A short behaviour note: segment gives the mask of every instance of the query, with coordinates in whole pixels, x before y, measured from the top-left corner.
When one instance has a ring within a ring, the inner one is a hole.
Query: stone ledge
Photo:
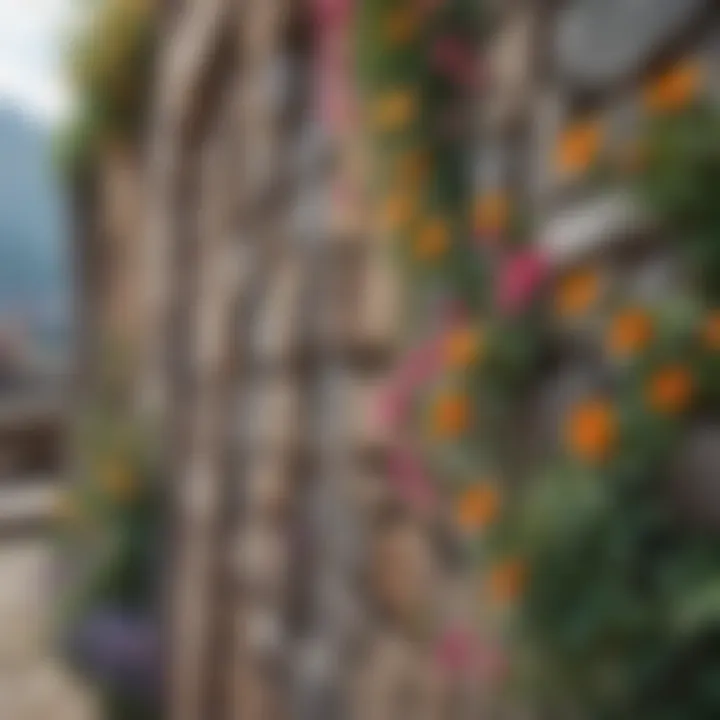
[[[604,250],[608,250],[647,231],[649,222],[635,202],[625,194],[615,193],[573,204],[556,213],[539,233],[538,245],[548,256],[554,266],[560,269],[579,261],[588,256]]]
[[[51,478],[45,478],[39,479],[19,479],[0,488],[0,534],[13,533],[34,529],[48,529],[53,523],[57,514],[57,510],[63,491],[62,484],[58,481]]]

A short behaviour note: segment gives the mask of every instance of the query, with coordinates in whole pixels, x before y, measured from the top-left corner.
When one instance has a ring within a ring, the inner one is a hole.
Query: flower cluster
[[[369,105],[369,123],[378,139],[380,225],[387,236],[399,240],[402,257],[409,258],[413,289],[428,290],[461,310],[410,353],[388,389],[393,425],[421,451],[422,459],[403,445],[393,468],[408,496],[416,499],[426,513],[443,504],[450,488],[453,521],[472,558],[480,558],[481,601],[525,622],[534,636],[563,632],[562,623],[576,618],[569,610],[552,615],[564,601],[583,607],[571,568],[552,580],[553,564],[574,563],[584,550],[554,541],[562,532],[575,533],[578,543],[594,543],[582,533],[600,532],[605,512],[633,486],[627,478],[659,475],[682,435],[683,420],[712,396],[712,375],[720,366],[720,292],[720,253],[694,252],[688,270],[710,280],[698,285],[700,293],[680,328],[670,303],[652,308],[633,300],[621,301],[611,279],[591,265],[556,274],[545,255],[522,243],[533,236],[515,227],[519,209],[501,187],[472,196],[460,151],[441,156],[436,139],[439,104],[454,105],[430,90],[438,72],[455,89],[454,100],[476,85],[476,61],[463,43],[442,22],[430,25],[425,4],[368,2],[384,45],[375,65],[387,70]],[[604,368],[604,382],[567,407],[557,429],[558,445],[545,465],[524,467],[516,423],[527,391],[542,381],[542,360],[556,342],[558,330],[592,335],[595,362]],[[650,81],[641,98],[651,126],[658,123],[675,142],[669,155],[652,131],[611,160],[623,179],[638,186],[663,176],[658,164],[678,155],[678,126],[686,122],[699,88],[702,73],[696,63],[685,63]],[[564,181],[582,178],[611,154],[606,125],[599,117],[586,117],[559,135],[554,156],[555,171]],[[664,195],[650,207],[660,219],[691,218],[696,237],[718,239],[709,224],[717,215]],[[546,635],[540,655],[568,660],[553,636]],[[550,512],[548,502],[554,491],[570,516],[561,519]],[[534,491],[513,493],[508,490],[530,473]],[[456,660],[469,654],[465,644],[452,642],[446,652]],[[703,131],[720,130],[720,124],[702,114]],[[682,183],[657,183],[662,193],[681,187]],[[450,185],[464,190],[452,198],[442,193]],[[697,257],[718,258],[698,269]],[[654,500],[646,497],[648,514]]]

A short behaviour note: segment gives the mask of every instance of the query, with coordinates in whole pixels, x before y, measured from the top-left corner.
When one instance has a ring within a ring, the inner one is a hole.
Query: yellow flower
[[[587,170],[597,157],[602,140],[602,129],[599,121],[577,123],[565,131],[560,138],[556,150],[556,164],[559,171],[567,175],[573,175],[581,173]]]
[[[714,352],[720,351],[720,311],[714,311],[706,319],[702,329],[702,338],[705,348]]]
[[[650,82],[644,90],[644,105],[648,111],[658,113],[678,111],[686,107],[694,98],[697,94],[701,83],[702,72],[699,63],[693,60],[688,60],[676,66],[664,74]]]
[[[133,499],[136,495],[139,487],[136,476],[121,464],[116,465],[111,465],[103,472],[102,479],[103,487],[108,496],[119,502],[126,502]]]
[[[384,25],[384,35],[387,43],[392,46],[404,45],[412,41],[418,32],[420,16],[414,7],[409,4],[392,12],[385,18]]]
[[[673,415],[683,412],[691,402],[694,391],[694,382],[690,373],[683,365],[670,365],[655,373],[650,379],[646,387],[646,399],[649,406],[658,413],[666,415]]]
[[[375,127],[382,131],[394,131],[406,127],[416,116],[418,109],[417,95],[412,91],[407,89],[398,89],[387,93],[377,100],[373,108],[373,122]]]
[[[612,407],[605,401],[601,399],[592,399],[581,404],[572,411],[566,423],[565,432],[566,442],[571,452],[582,460],[594,463],[604,461],[613,449],[617,439],[617,422],[616,415]]]
[[[587,312],[597,300],[600,290],[600,279],[597,273],[589,268],[566,275],[560,282],[555,294],[555,304],[556,312],[561,316],[567,318],[575,318]]]
[[[471,327],[464,327],[450,332],[445,339],[443,346],[443,352],[446,365],[452,368],[463,368],[468,366],[477,360],[482,350],[482,337],[480,331]]]
[[[607,350],[611,356],[622,359],[630,357],[645,349],[652,340],[654,333],[652,318],[642,309],[630,309],[619,314],[611,323],[607,338]]]
[[[515,602],[524,591],[527,579],[527,567],[521,560],[512,559],[495,566],[490,573],[488,585],[491,599],[497,604],[506,605]]]
[[[415,247],[416,256],[420,261],[427,262],[431,262],[437,260],[445,254],[449,246],[450,237],[450,233],[446,223],[440,219],[435,219],[430,221],[419,231]]]
[[[485,527],[496,519],[499,511],[501,502],[499,492],[489,483],[484,483],[466,490],[460,497],[457,506],[457,522],[462,529],[469,532],[478,530]]]
[[[466,396],[460,393],[447,393],[440,396],[436,401],[432,411],[431,423],[433,436],[438,439],[450,439],[459,437],[467,430],[470,424],[471,414],[470,405]]]
[[[386,200],[382,213],[382,228],[390,232],[397,232],[407,227],[413,219],[416,204],[414,198],[411,193],[403,192],[399,192],[392,195]]]
[[[507,197],[499,192],[477,197],[474,212],[474,223],[475,233],[479,235],[488,235],[495,236],[500,234],[506,230],[510,212],[510,205]]]

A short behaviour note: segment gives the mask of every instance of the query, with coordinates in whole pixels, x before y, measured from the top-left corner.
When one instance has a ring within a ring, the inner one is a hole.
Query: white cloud
[[[50,122],[57,121],[67,114],[71,106],[71,90],[63,71],[62,48],[66,30],[77,16],[78,0],[0,0],[0,101],[10,101],[30,113]]]

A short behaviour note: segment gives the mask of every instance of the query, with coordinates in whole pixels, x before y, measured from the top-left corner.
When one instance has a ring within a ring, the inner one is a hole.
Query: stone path
[[[53,599],[48,590],[47,580],[51,569],[52,549],[50,540],[38,537],[0,538],[0,720],[98,720],[89,693],[79,686],[78,682],[67,674],[52,656],[48,635],[49,610]]]

